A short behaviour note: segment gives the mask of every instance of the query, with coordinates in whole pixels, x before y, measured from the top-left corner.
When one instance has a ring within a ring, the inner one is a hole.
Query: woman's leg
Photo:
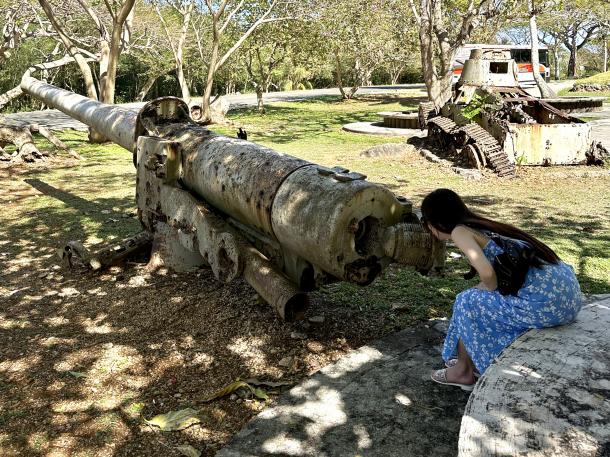
[[[474,369],[474,365],[461,339],[458,342],[457,350],[458,356],[458,362],[453,367],[447,368],[446,374],[448,382],[453,382],[463,384],[472,384],[475,382]]]

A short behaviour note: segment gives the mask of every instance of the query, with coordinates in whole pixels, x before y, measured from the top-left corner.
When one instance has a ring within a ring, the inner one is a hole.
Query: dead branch
[[[44,137],[50,142],[57,148],[62,150],[68,153],[72,157],[79,160],[82,159],[80,155],[70,148],[57,137],[48,129],[44,127],[37,124],[31,124],[29,127],[31,133],[38,133]]]
[[[16,153],[12,156],[9,157],[9,161],[18,158],[26,162],[33,162],[38,159],[43,159],[49,154],[39,151],[35,144],[29,126],[24,127],[8,125],[0,125],[0,147],[4,147],[8,144],[14,144],[17,149]],[[4,161],[6,159],[6,153],[2,156]]]

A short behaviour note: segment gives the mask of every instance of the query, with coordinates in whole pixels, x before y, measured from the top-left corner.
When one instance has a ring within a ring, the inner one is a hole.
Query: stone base
[[[573,324],[553,328],[528,331],[507,348],[490,367],[477,384],[468,402],[461,425],[459,448],[459,457],[507,456],[550,457],[598,457],[610,455],[610,325],[610,297],[585,305]]]
[[[385,127],[381,122],[357,122],[344,125],[343,130],[354,133],[359,133],[373,135],[396,136],[401,136],[408,137],[419,136],[421,137],[426,136],[426,132],[419,129],[413,129],[393,128]]]

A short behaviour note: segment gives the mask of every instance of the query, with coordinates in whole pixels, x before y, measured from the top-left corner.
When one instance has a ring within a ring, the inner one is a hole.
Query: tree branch
[[[219,34],[222,34],[232,19],[235,14],[240,10],[244,3],[244,0],[241,0],[239,4],[233,9],[227,17],[224,23],[219,30]]]
[[[214,71],[217,71],[224,63],[242,44],[254,31],[258,27],[262,24],[275,6],[276,2],[274,1],[260,18],[256,21],[250,27],[236,42],[219,60],[215,66]]]
[[[80,4],[90,17],[96,26],[99,32],[101,37],[105,39],[109,39],[109,35],[106,27],[101,21],[98,16],[92,8],[83,0],[77,0],[79,4]]]

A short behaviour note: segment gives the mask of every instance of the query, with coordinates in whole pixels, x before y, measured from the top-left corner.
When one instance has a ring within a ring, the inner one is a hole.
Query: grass
[[[249,404],[224,400],[206,409],[212,419],[198,429],[155,437],[141,425],[142,418],[178,409],[240,377],[274,378],[278,373],[297,380],[300,372],[279,372],[279,361],[288,353],[312,371],[332,361],[329,355],[357,346],[418,321],[448,316],[456,294],[477,282],[461,278],[469,266],[452,246],[444,276],[423,276],[407,267],[391,266],[367,288],[340,282],[325,286],[315,294],[311,311],[325,316],[325,323],[310,335],[324,351],[319,360],[291,336],[292,325],[277,321],[268,306],[258,307],[252,291],[239,282],[219,287],[208,271],[154,276],[150,283],[134,289],[116,273],[84,275],[54,268],[57,249],[74,239],[90,244],[123,237],[141,229],[135,214],[135,174],[131,154],[115,145],[89,145],[83,132],[63,132],[60,137],[84,157],[84,161],[50,161],[49,166],[0,169],[0,202],[4,222],[0,226],[0,297],[39,282],[39,287],[8,298],[8,305],[0,309],[0,369],[8,370],[0,375],[0,445],[7,455],[39,455],[57,450],[58,455],[158,455],[160,439],[172,446],[191,442],[210,456],[257,411]],[[345,102],[333,97],[269,105],[263,117],[254,110],[241,110],[230,114],[232,126],[212,126],[215,130],[235,137],[237,127],[245,127],[251,141],[327,166],[339,165],[368,175],[368,179],[412,200],[417,207],[428,192],[439,187],[455,188],[476,211],[520,226],[546,242],[575,267],[584,293],[610,292],[610,218],[607,195],[610,178],[569,177],[582,167],[532,168],[520,167],[517,180],[503,180],[491,177],[471,182],[415,153],[399,157],[365,159],[360,152],[376,144],[403,141],[399,139],[349,133],[340,129],[344,123],[378,119],[375,112],[414,109],[423,93],[412,91],[384,99],[371,97]],[[78,296],[59,297],[68,285],[81,290]],[[69,376],[67,370],[88,373],[86,379]],[[135,275],[133,266],[120,274]],[[248,355],[260,346],[259,357]],[[188,308],[173,299],[183,297]],[[237,328],[235,336],[224,328]],[[53,276],[39,279],[42,271]],[[236,341],[246,348],[240,353]],[[42,149],[49,145],[39,138]]]
[[[577,91],[571,91],[568,89],[562,89],[558,94],[559,96],[576,97],[605,97],[604,104],[610,103],[610,91],[597,91],[593,92]]]
[[[577,96],[588,97],[592,96],[605,97],[604,103],[610,103],[610,90],[602,91],[588,92],[582,91],[578,91],[572,92],[568,89],[562,89],[559,93],[560,96]],[[610,84],[610,71],[602,72],[592,76],[585,78],[579,79],[574,82],[575,85],[580,84]]]
[[[417,105],[419,93],[410,93],[393,99],[369,98],[344,102],[334,97],[323,97],[309,101],[276,103],[267,107],[266,114],[261,116],[255,109],[245,109],[232,113],[230,117],[234,124],[245,128],[251,141],[327,166],[340,165],[366,174],[369,180],[380,183],[418,203],[426,193],[438,187],[450,187],[461,193],[475,209],[529,230],[556,249],[561,257],[575,266],[584,291],[589,294],[610,291],[610,264],[606,251],[610,237],[608,208],[604,205],[608,179],[553,179],[545,177],[549,169],[522,168],[519,179],[511,181],[492,179],[469,181],[417,157],[401,158],[362,158],[360,152],[376,144],[403,141],[399,139],[349,133],[340,129],[344,123],[378,119],[375,113],[380,111],[414,109]],[[58,246],[67,240],[82,239],[90,243],[122,237],[139,229],[134,217],[134,173],[130,154],[115,145],[88,145],[83,133],[64,133],[61,137],[87,159],[74,167],[28,172],[24,181],[45,195],[23,199],[18,206],[10,206],[5,214],[6,228],[0,230],[0,236],[23,247],[42,242],[35,234],[46,232],[39,222],[42,215],[46,225],[60,227],[49,237],[45,234],[43,244]],[[404,325],[415,320],[447,315],[456,293],[474,283],[462,280],[460,274],[468,269],[464,260],[451,260],[444,278],[426,278],[408,269],[393,268],[369,287],[361,288],[345,283],[332,284],[319,292],[331,300],[369,312],[389,311],[395,303],[406,302],[412,304],[408,312],[397,314],[396,325]],[[234,136],[236,127],[214,126],[218,132]]]
[[[576,80],[574,84],[610,84],[610,70],[605,72],[601,72],[589,77]]]

